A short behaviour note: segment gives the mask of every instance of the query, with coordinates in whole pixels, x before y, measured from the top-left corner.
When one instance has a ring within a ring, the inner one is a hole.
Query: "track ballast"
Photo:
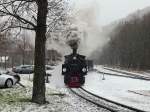
[[[83,99],[84,99],[89,102],[97,106],[105,109],[111,112],[147,112],[143,110],[142,110],[129,106],[113,101],[109,99],[104,98],[94,94],[88,91],[83,88],[78,88],[80,89],[74,89],[76,90],[70,89],[71,91],[72,92]]]

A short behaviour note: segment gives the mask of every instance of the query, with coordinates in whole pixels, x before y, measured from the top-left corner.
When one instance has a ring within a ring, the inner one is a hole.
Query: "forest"
[[[101,64],[103,65],[119,67],[123,68],[142,69],[149,69],[150,67],[150,43],[149,45],[150,41],[150,13],[146,14],[142,17],[140,18],[137,16],[133,16],[135,17],[129,20],[123,20],[113,29],[112,33],[109,34],[110,38],[108,43],[104,46],[102,50],[98,55],[96,60],[97,64]],[[98,50],[94,51],[97,52],[97,51]]]

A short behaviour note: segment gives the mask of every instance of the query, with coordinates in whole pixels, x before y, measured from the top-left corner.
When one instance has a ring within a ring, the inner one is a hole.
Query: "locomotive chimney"
[[[74,55],[77,54],[77,48],[73,48],[73,53]]]
[[[71,47],[73,51],[73,55],[77,54],[78,44],[75,40],[74,42],[73,42]]]

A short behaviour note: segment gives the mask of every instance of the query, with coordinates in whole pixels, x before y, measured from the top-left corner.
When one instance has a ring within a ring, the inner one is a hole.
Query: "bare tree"
[[[36,103],[42,104],[46,103],[45,92],[45,78],[44,80],[45,72],[45,52],[46,34],[47,34],[59,28],[57,27],[59,26],[63,26],[62,22],[60,21],[65,21],[65,11],[64,3],[66,3],[62,0],[1,0],[0,3],[0,16],[4,18],[2,18],[3,23],[0,30],[3,31],[8,30],[14,28],[19,32],[22,28],[28,30],[35,31],[35,45],[34,64],[35,64],[34,73],[33,90],[32,97],[32,101]],[[18,29],[15,28],[20,28]]]
[[[32,63],[33,61],[33,53],[32,52],[34,51],[34,47],[32,42],[30,42],[31,40],[29,36],[29,35],[26,34],[26,32],[24,32],[18,36],[20,37],[16,39],[15,40],[15,48],[13,50],[15,54],[16,52],[16,57],[17,55],[20,56],[20,60],[18,59],[21,63],[19,63],[24,65],[25,64],[34,64]]]

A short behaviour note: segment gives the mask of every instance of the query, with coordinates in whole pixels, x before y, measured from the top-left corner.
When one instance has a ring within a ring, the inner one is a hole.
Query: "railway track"
[[[89,102],[97,106],[105,109],[111,112],[147,112],[143,110],[142,110],[129,106],[113,101],[102,97],[96,95],[88,91],[83,88],[80,88],[75,90],[71,89],[69,90],[74,93],[76,95]]]
[[[150,78],[148,77],[140,76],[138,75],[128,74],[124,72],[114,71],[116,70],[106,69],[114,72],[125,74],[123,75],[113,73],[103,72],[102,72],[96,69],[93,70],[97,72],[97,73],[101,73],[102,74],[116,76],[128,78],[137,79],[141,80],[150,81]]]
[[[127,72],[125,71],[121,71],[114,69],[106,67],[104,67],[104,69],[109,70],[120,73],[124,74],[131,75],[138,77],[149,79],[150,79],[150,77],[136,74],[136,73]]]

